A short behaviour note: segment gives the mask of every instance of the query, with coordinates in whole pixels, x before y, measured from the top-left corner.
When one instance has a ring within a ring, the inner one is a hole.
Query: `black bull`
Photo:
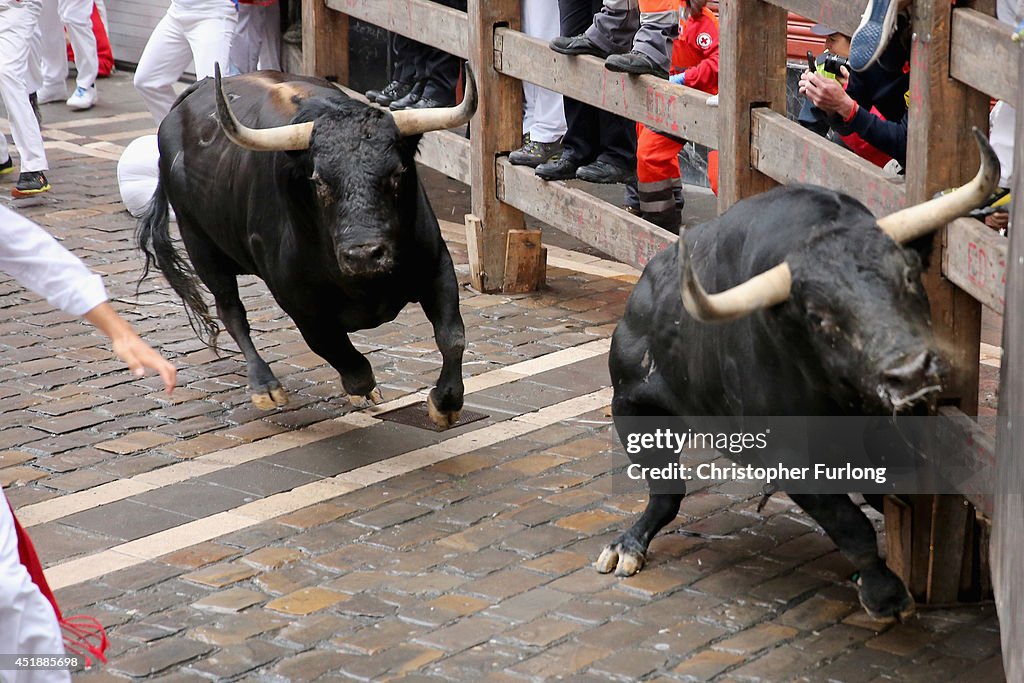
[[[922,265],[917,251],[901,247],[969,210],[986,198],[998,177],[998,163],[985,142],[982,170],[971,184],[946,197],[908,209],[877,221],[861,203],[841,193],[810,186],[782,187],[741,202],[715,220],[686,231],[677,248],[663,251],[648,264],[614,333],[609,360],[613,389],[612,411],[624,443],[631,418],[645,416],[799,416],[890,415],[935,398],[943,366],[932,338],[927,298],[920,280]],[[879,556],[873,524],[848,495],[792,494],[791,498],[822,526],[857,570],[861,603],[877,618],[899,618],[913,610],[913,600],[903,584]],[[605,548],[596,563],[598,571],[628,576],[642,569],[652,537],[676,517],[685,492],[680,481],[670,494],[651,481],[648,506],[634,525]],[[647,456],[630,456],[638,463]]]
[[[458,309],[458,286],[451,258],[416,171],[414,156],[423,131],[463,124],[474,112],[477,98],[469,69],[464,103],[457,108],[390,113],[353,100],[324,80],[263,71],[226,79],[220,98],[220,76],[197,83],[182,95],[159,128],[159,182],[148,213],[140,220],[137,239],[148,269],[154,261],[184,302],[191,322],[215,345],[218,328],[199,291],[196,275],[213,295],[218,316],[244,355],[253,402],[264,410],[287,402],[285,391],[254,347],[236,279],[239,274],[255,274],[264,280],[278,304],[294,321],[308,345],[339,372],[347,394],[377,403],[382,399],[369,362],[353,346],[347,334],[393,320],[408,302],[419,302],[430,322],[444,361],[440,376],[427,401],[432,418],[440,427],[454,424],[463,405],[462,359],[465,343],[464,325]],[[174,248],[168,230],[168,202],[173,208],[190,264]]]

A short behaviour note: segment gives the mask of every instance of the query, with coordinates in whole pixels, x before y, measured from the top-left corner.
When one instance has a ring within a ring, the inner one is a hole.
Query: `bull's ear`
[[[409,136],[400,138],[398,142],[398,149],[404,165],[408,168],[413,165],[419,146],[423,136],[419,134]]]

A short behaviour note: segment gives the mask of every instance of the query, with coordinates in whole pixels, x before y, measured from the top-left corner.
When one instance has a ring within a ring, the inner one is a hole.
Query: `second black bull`
[[[365,403],[382,400],[369,362],[353,346],[347,334],[393,320],[407,303],[419,301],[432,326],[443,360],[441,374],[427,401],[431,419],[442,428],[455,424],[463,404],[462,358],[465,345],[464,325],[458,307],[458,286],[451,257],[416,171],[414,158],[422,133],[460,126],[473,116],[477,101],[472,71],[467,67],[466,94],[458,107],[387,112],[353,100],[326,81],[276,72],[260,72],[222,79],[220,75],[196,83],[183,93],[159,128],[159,181],[148,212],[139,222],[137,241],[146,258],[146,272],[154,262],[186,305],[191,323],[214,345],[219,328],[203,300],[198,280],[213,294],[217,315],[244,354],[253,403],[264,410],[287,403],[286,393],[253,344],[236,277],[253,273],[264,280],[278,304],[294,321],[311,349],[339,371],[345,391]],[[170,237],[168,204],[173,207],[188,261],[177,251]]]
[[[635,288],[613,336],[609,362],[614,394],[612,408],[624,443],[630,418],[680,416],[699,421],[700,416],[883,416],[933,405],[941,384],[943,365],[933,338],[927,298],[921,283],[922,262],[916,250],[904,247],[984,202],[997,182],[1000,166],[985,138],[975,131],[982,154],[982,169],[971,183],[945,196],[876,220],[864,205],[847,195],[813,186],[787,186],[744,200],[716,219],[686,231],[674,249],[664,251],[651,260]],[[913,600],[904,585],[879,556],[873,524],[846,494],[791,494],[791,498],[816,520],[857,569],[859,597],[866,610],[877,618],[900,618],[913,610]],[[659,492],[652,483],[647,507],[635,525],[607,546],[595,563],[598,571],[627,576],[643,569],[650,540],[677,515],[684,492]]]

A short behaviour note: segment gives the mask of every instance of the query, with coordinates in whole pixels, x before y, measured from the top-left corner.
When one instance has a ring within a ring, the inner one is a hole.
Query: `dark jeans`
[[[458,57],[395,34],[392,48],[395,56],[393,79],[412,84],[424,80],[423,97],[435,100],[442,106],[451,106],[455,100],[455,91],[461,68],[461,61]],[[467,9],[467,0],[433,0],[439,4],[463,11]]]
[[[636,127],[634,122],[592,106],[566,97],[564,103],[567,131],[563,140],[563,158],[570,159],[579,165],[585,165],[597,160],[604,161],[617,167],[632,170],[636,169]],[[582,34],[591,26],[594,15],[602,9],[602,0],[558,0],[560,19],[560,32],[562,36],[574,36]]]

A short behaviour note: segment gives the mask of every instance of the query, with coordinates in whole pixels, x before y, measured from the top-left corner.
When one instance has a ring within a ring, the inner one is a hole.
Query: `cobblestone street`
[[[904,625],[871,621],[859,604],[848,564],[820,529],[779,493],[758,513],[759,494],[729,483],[689,494],[676,521],[653,542],[648,567],[628,580],[598,573],[591,567],[602,546],[627,527],[644,505],[646,494],[611,482],[623,459],[610,425],[607,356],[611,336],[638,272],[595,256],[549,245],[546,289],[535,295],[484,295],[471,290],[462,217],[438,210],[461,283],[468,347],[465,359],[466,409],[485,417],[441,433],[377,418],[382,412],[421,403],[442,367],[429,322],[418,307],[410,306],[392,323],[351,336],[373,367],[386,402],[370,411],[353,410],[334,370],[312,352],[257,278],[240,280],[256,344],[290,395],[288,406],[268,413],[251,405],[241,355],[225,333],[219,356],[196,339],[179,300],[162,278],[153,274],[135,288],[143,269],[116,183],[116,159],[131,139],[155,131],[126,73],[100,82],[101,104],[74,115],[61,103],[42,107],[53,198],[24,211],[103,276],[115,307],[178,367],[179,388],[168,398],[156,377],[134,378],[112,356],[104,339],[3,276],[0,285],[0,479],[41,554],[64,613],[96,616],[110,633],[109,662],[75,676],[80,681],[340,680],[479,681],[888,681],[1002,682],[998,624],[992,603],[922,609]],[[993,393],[997,374],[990,362],[985,373]]]

